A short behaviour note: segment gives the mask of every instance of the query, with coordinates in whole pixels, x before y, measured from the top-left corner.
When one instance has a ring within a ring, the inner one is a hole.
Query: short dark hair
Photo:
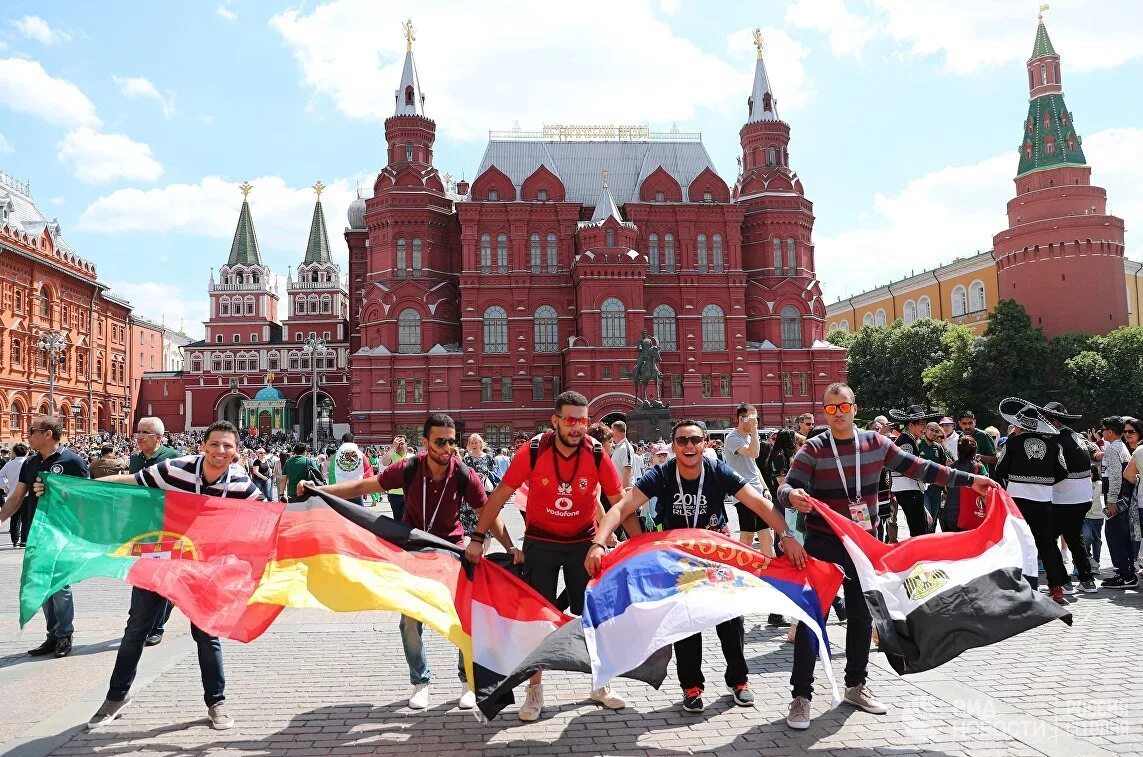
[[[351,432],[345,432],[340,439],[344,443],[350,443],[354,442],[354,434]]]
[[[308,448],[306,444],[298,442],[294,445],[292,450],[294,455],[303,455],[307,452]]]
[[[32,418],[32,424],[49,431],[54,441],[58,441],[62,438],[64,427],[60,418],[50,415],[37,415]]]
[[[573,391],[564,391],[556,397],[554,411],[557,415],[565,406],[588,407],[589,403],[587,399],[583,394]]]
[[[235,437],[236,444],[240,437],[239,431],[234,424],[226,420],[218,420],[208,426],[203,436],[203,443],[208,441],[212,433],[217,432],[229,433]]]
[[[700,428],[705,438],[706,434],[706,426],[697,420],[689,419],[684,419],[673,424],[671,431],[672,441],[678,428],[689,426],[694,426]]]
[[[843,394],[848,393],[852,400],[856,400],[855,392],[846,382],[832,382],[826,389],[822,397],[832,394]]]
[[[423,426],[423,438],[428,439],[431,433],[431,429],[441,427],[455,429],[455,422],[447,413],[432,413],[426,419]]]
[[[29,448],[24,442],[19,442],[14,444],[11,451],[13,456],[18,457],[24,457],[28,455]]]
[[[1101,424],[1102,428],[1113,432],[1117,435],[1122,435],[1124,430],[1125,424],[1123,416],[1110,416],[1102,419]]]
[[[749,414],[751,411],[755,410],[754,406],[744,403],[739,404],[736,410],[736,417],[739,418]]]
[[[808,433],[806,436],[806,440],[811,439],[828,431],[829,431],[829,427],[824,425],[815,425]]]
[[[106,444],[106,443],[101,446],[100,451],[100,455],[108,455],[114,453],[114,446],[111,444]]]
[[[957,417],[958,421],[962,419],[967,418],[974,420],[976,419],[974,412],[970,410],[962,410]]]
[[[974,437],[970,435],[961,435],[958,441],[957,448],[958,458],[963,459],[973,458],[977,454],[978,446]]]

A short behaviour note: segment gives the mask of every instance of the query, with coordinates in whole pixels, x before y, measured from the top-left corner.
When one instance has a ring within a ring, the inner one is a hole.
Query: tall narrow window
[[[682,398],[684,393],[683,388],[683,375],[672,374],[670,378],[671,380],[671,392],[673,398]]]
[[[418,311],[412,308],[408,308],[401,311],[398,320],[399,353],[420,353],[422,348],[421,327],[421,319]]]
[[[724,260],[723,241],[720,234],[714,234],[712,238],[712,265],[714,273],[724,273]]]
[[[967,291],[964,287],[959,285],[953,289],[951,296],[952,313],[954,317],[965,315],[968,311]]]
[[[323,294],[320,301],[321,307],[321,312],[327,314],[331,313],[332,307],[332,301],[331,296],[327,294]]]
[[[405,143],[405,151],[406,161],[412,162],[414,157],[414,152],[413,147],[411,143]]]
[[[661,351],[674,351],[678,350],[677,338],[676,313],[670,305],[662,304],[655,308],[652,315],[653,319],[653,336],[658,342]]]
[[[506,234],[500,234],[497,238],[497,267],[499,273],[507,273],[509,269],[508,254],[508,239]]]
[[[781,322],[782,349],[799,349],[803,347],[801,322],[801,316],[796,307],[787,306],[782,309],[780,314]]]
[[[702,345],[704,350],[711,351],[720,351],[726,349],[726,339],[725,318],[724,313],[720,307],[714,304],[709,304],[702,310]]]
[[[11,359],[13,364],[22,364],[22,345],[20,339],[13,339],[11,346]]]
[[[720,374],[720,397],[731,397],[731,378],[730,374]]]
[[[932,315],[931,310],[931,300],[926,296],[919,298],[917,305],[917,315],[918,319],[923,320],[931,319]]]
[[[536,310],[534,316],[534,352],[539,353],[553,353],[558,351],[558,322],[556,310],[550,306],[544,305]]]
[[[1044,85],[1048,84],[1047,77],[1047,69],[1046,64],[1041,64],[1040,70],[1041,72],[1041,84]]]
[[[904,304],[903,311],[903,320],[905,324],[910,324],[917,320],[917,312],[916,305],[913,300],[909,300]]]
[[[657,234],[651,233],[648,238],[648,254],[651,273],[659,273],[660,269],[659,252],[659,238]]]
[[[395,404],[403,404],[407,402],[407,379],[401,378],[396,380]]]
[[[481,274],[489,274],[491,267],[491,240],[490,235],[486,233],[481,235],[480,242],[480,254],[479,266]]]
[[[423,260],[422,259],[422,241],[419,237],[412,240],[412,275],[418,278],[421,274]]]
[[[513,399],[513,381],[511,377],[503,377],[501,380],[501,400],[505,402],[511,402]]]
[[[885,310],[879,308],[874,315],[874,326],[885,326],[887,322],[887,315]]]
[[[776,237],[773,241],[773,262],[774,274],[781,277],[783,268],[782,245],[782,240]]]
[[[508,321],[506,311],[498,306],[492,306],[485,311],[483,317],[483,330],[484,352],[489,353],[506,353],[508,338]]]
[[[773,166],[777,164],[777,151],[775,147],[772,146],[767,148],[767,165]]]
[[[407,241],[403,238],[399,238],[396,243],[396,256],[394,266],[397,278],[402,278],[406,276],[407,258]]]
[[[486,377],[481,379],[481,399],[485,402],[490,402],[493,398],[493,379]]]
[[[986,308],[985,288],[983,283],[979,281],[973,281],[969,288],[969,298],[970,312],[983,312]]]
[[[530,265],[532,274],[540,274],[542,262],[541,255],[541,249],[540,236],[537,232],[530,235],[529,243],[530,249]]]
[[[558,269],[558,253],[557,238],[554,233],[549,233],[546,238],[547,250],[547,273],[552,274],[557,273]]]
[[[532,389],[533,401],[542,401],[544,398],[544,394],[543,377],[532,377]]]
[[[705,234],[700,233],[697,237],[696,244],[696,262],[698,273],[708,273],[708,261],[707,238]]]
[[[666,234],[664,237],[664,244],[663,251],[664,255],[663,266],[663,270],[667,273],[674,273],[676,269],[675,244],[675,240],[672,234]]]
[[[702,374],[701,378],[702,384],[702,398],[710,398],[712,395],[712,378],[711,374]]]
[[[601,308],[602,334],[602,347],[619,347],[626,346],[625,315],[625,308],[622,302],[616,298],[609,298],[603,304]]]
[[[796,244],[794,239],[788,238],[786,241],[787,254],[786,265],[787,270],[786,275],[792,277],[797,275],[797,259]]]
[[[608,247],[616,247],[616,240],[615,233],[613,229],[607,229],[605,233],[605,245]]]

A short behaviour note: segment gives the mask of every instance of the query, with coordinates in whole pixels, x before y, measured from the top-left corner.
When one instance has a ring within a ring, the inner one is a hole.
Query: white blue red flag
[[[604,557],[600,574],[588,584],[582,619],[595,687],[600,687],[616,676],[640,664],[660,648],[738,616],[777,613],[806,624],[813,635],[836,702],[839,694],[831,669],[825,617],[844,577],[837,566],[809,558],[806,569],[795,569],[786,558],[773,559],[729,537],[710,530],[682,529],[643,534],[627,541]]]

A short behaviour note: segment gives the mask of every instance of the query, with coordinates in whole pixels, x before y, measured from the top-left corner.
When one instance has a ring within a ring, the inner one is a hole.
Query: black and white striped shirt
[[[165,460],[141,470],[135,474],[136,481],[139,485],[158,489],[182,491],[216,497],[226,497],[236,499],[264,500],[264,496],[250,478],[245,468],[238,464],[231,464],[228,473],[212,483],[200,478],[203,455],[189,455]]]

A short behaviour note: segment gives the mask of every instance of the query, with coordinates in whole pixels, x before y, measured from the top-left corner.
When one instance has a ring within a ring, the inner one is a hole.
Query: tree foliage
[[[848,381],[854,389],[865,412],[883,412],[910,404],[931,405],[928,389],[923,381],[923,373],[926,368],[947,358],[949,353],[943,338],[948,330],[962,328],[940,321],[924,320],[905,325],[900,319],[886,327],[865,327],[845,340],[849,344],[834,343],[848,348]]]
[[[1086,350],[1066,359],[1060,383],[1061,394],[1077,407],[1073,412],[1082,412],[1087,422],[1094,424],[1098,418],[1110,415],[1130,415],[1137,417],[1143,410],[1143,327],[1122,327],[1103,337],[1092,337]]]

